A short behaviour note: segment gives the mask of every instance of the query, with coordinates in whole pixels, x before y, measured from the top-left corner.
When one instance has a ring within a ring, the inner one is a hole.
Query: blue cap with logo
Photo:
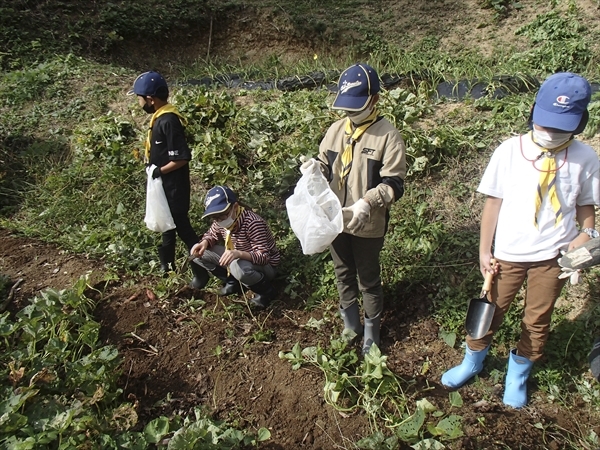
[[[205,200],[205,211],[202,218],[212,215],[224,212],[234,203],[237,202],[237,197],[233,191],[226,186],[216,186],[211,188],[207,194]]]
[[[364,109],[370,101],[373,95],[377,94],[380,90],[380,82],[377,72],[371,66],[362,63],[358,63],[344,70],[338,82],[338,92],[333,104],[333,108],[349,111],[360,111]]]
[[[164,88],[168,90],[168,86],[166,81],[162,75],[157,72],[149,71],[139,75],[134,82],[133,88],[126,94],[130,95],[134,94],[144,96],[154,96],[160,88]]]
[[[548,128],[553,128],[565,131],[576,131],[586,111],[591,98],[591,86],[585,78],[570,72],[561,72],[552,75],[545,80],[541,86],[536,97],[532,119],[534,124]]]

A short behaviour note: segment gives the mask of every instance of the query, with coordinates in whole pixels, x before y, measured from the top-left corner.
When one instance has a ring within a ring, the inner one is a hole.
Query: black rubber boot
[[[352,345],[363,333],[363,329],[361,323],[358,303],[356,301],[351,305],[344,309],[340,307],[339,311],[344,323],[341,339]]]
[[[160,246],[156,249],[158,249],[159,260],[161,265],[161,270],[166,273],[170,271],[175,269],[175,253],[176,249],[175,246]]]
[[[210,270],[210,273],[222,281],[225,282],[227,281],[228,277],[227,269],[225,267],[219,266],[217,265],[214,269]]]
[[[248,287],[256,294],[250,301],[251,303],[260,308],[267,308],[269,305],[275,293],[274,289],[271,284],[263,274],[263,278],[257,283]]]
[[[237,294],[242,293],[241,282],[231,275],[227,277],[223,286],[219,291],[219,295],[226,296]]]
[[[215,269],[210,271],[213,275],[223,281],[224,283],[222,287],[219,291],[219,295],[226,296],[236,294],[242,291],[240,282],[236,278],[231,275],[227,275],[227,269],[221,266],[216,266]]]
[[[209,279],[209,275],[207,270],[193,261],[189,263],[194,276],[190,283],[190,287],[194,289],[201,289],[205,287]]]

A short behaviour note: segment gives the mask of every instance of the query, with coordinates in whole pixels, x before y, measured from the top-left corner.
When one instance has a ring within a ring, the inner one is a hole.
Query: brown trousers
[[[485,349],[491,343],[494,333],[498,330],[509,307],[525,281],[527,280],[524,312],[521,324],[521,333],[517,348],[518,354],[532,361],[540,359],[543,353],[543,349],[549,335],[551,318],[555,303],[568,279],[558,279],[561,269],[557,262],[558,257],[547,261],[521,263],[498,260],[500,267],[499,272],[495,278],[490,294],[492,300],[496,301],[496,308],[489,332],[482,338],[477,340],[467,337],[467,345],[471,350],[478,351]]]

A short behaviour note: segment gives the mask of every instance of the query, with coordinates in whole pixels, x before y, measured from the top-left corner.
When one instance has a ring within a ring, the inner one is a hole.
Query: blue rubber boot
[[[461,364],[445,372],[442,376],[441,381],[444,386],[454,389],[459,388],[476,375],[480,373],[483,368],[483,362],[489,350],[489,346],[483,350],[479,351],[472,351],[467,345],[464,358]]]
[[[514,408],[521,408],[527,404],[527,382],[533,363],[533,362],[522,356],[516,355],[516,350],[512,350],[509,355],[508,369],[507,371],[503,403]]]

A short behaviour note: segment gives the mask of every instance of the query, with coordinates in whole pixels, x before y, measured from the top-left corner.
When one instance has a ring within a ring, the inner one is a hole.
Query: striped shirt
[[[231,237],[234,244],[234,249],[247,252],[249,253],[253,264],[263,266],[268,264],[275,268],[280,263],[280,253],[276,246],[274,237],[269,228],[265,220],[251,210],[245,209],[240,216],[234,228],[231,233]],[[210,248],[219,242],[224,242],[226,233],[226,229],[213,222],[210,228],[203,236],[201,240],[206,240]]]

